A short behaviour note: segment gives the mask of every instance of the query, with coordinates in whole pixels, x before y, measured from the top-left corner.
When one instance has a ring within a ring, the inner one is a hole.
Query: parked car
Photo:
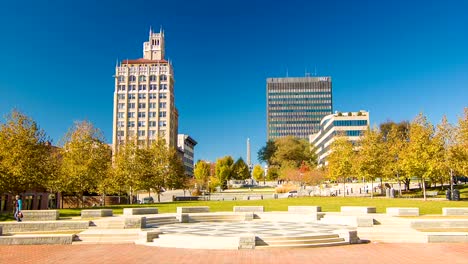
[[[298,197],[298,192],[295,190],[291,191],[290,190],[287,194],[287,196],[288,198],[293,197]]]
[[[144,197],[142,202],[143,204],[147,204],[154,203],[154,201],[153,197],[149,196],[151,197]]]

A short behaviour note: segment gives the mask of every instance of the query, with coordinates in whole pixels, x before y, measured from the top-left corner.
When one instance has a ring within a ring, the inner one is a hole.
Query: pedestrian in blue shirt
[[[14,216],[17,221],[19,222],[23,221],[21,219],[21,215],[18,215],[21,213],[22,207],[22,200],[20,195],[16,195],[15,206],[15,211]]]

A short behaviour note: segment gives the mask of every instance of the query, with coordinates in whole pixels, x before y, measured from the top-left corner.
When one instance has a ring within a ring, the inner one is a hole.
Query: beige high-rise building
[[[148,41],[144,42],[143,47],[143,58],[131,60],[124,60],[118,65],[116,65],[115,78],[114,106],[113,121],[113,149],[116,150],[118,145],[130,139],[138,140],[138,145],[148,145],[159,137],[163,137],[166,141],[169,147],[177,148],[178,122],[178,112],[175,106],[174,99],[174,82],[173,69],[171,63],[165,59],[165,47],[164,32],[155,33],[150,29]]]

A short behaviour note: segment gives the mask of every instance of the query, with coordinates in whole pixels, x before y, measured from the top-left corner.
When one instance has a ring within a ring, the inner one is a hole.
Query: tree
[[[225,157],[217,159],[216,163],[215,172],[217,178],[219,179],[220,185],[223,189],[227,189],[227,181],[231,178],[232,174],[233,164],[234,162],[231,156],[225,156]]]
[[[194,176],[197,181],[198,184],[202,186],[207,186],[210,176],[210,165],[204,161],[202,160],[200,160],[196,163],[194,171]]]
[[[437,143],[442,145],[439,149],[443,152],[436,156],[442,158],[437,161],[439,175],[443,176],[442,177],[441,182],[443,183],[445,179],[449,178],[451,193],[453,192],[453,181],[454,171],[456,168],[456,156],[455,152],[456,142],[456,127],[452,126],[448,121],[445,114],[442,119],[440,124],[437,125],[437,128],[435,138],[437,141]]]
[[[276,165],[271,165],[273,166],[269,166],[267,172],[266,179],[269,181],[277,180],[279,177],[279,167]]]
[[[464,110],[464,115],[458,119],[458,125],[456,129],[457,133],[456,134],[456,142],[453,151],[454,165],[459,174],[467,176],[468,174],[468,106]]]
[[[64,140],[64,145],[61,153],[62,157],[62,162],[61,171],[62,175],[61,179],[63,190],[67,192],[74,192],[80,197],[82,202],[81,206],[83,206],[83,198],[85,192],[96,192],[101,191],[99,185],[103,183],[108,176],[111,159],[111,155],[110,148],[104,143],[104,139],[100,130],[94,127],[90,122],[84,121],[80,122],[75,122],[74,126],[66,133]]]
[[[265,180],[264,175],[264,171],[260,164],[256,164],[253,169],[253,178],[258,182],[262,181],[260,180]]]
[[[54,179],[50,176],[56,175],[55,166],[51,166],[54,160],[51,152],[51,148],[48,144],[48,139],[45,133],[37,124],[33,119],[14,109],[10,114],[6,116],[6,122],[0,126],[0,193],[6,192],[19,193],[29,190],[48,187]]]
[[[113,171],[114,183],[116,187],[119,191],[124,190],[129,193],[130,199],[129,203],[133,203],[133,193],[137,190],[140,185],[141,177],[141,167],[139,164],[140,159],[138,157],[138,147],[136,144],[135,140],[129,139],[124,144],[119,144],[116,152],[114,155],[114,162]]]
[[[185,173],[184,165],[181,158],[179,157],[175,148],[169,148],[168,151],[169,164],[168,165],[169,171],[167,175],[167,182],[165,187],[175,189],[186,189],[188,185],[189,181],[188,177]]]
[[[241,157],[233,164],[232,173],[232,177],[237,180],[245,180],[250,178],[250,171],[248,166]]]
[[[425,181],[437,174],[437,164],[433,161],[438,159],[437,155],[440,153],[439,146],[435,144],[433,139],[434,135],[434,127],[423,114],[419,114],[410,124],[409,139],[408,147],[403,156],[404,167],[408,174],[416,176],[420,178],[422,182],[424,200],[426,200],[426,190]]]
[[[384,147],[383,140],[381,135],[377,129],[368,129],[364,134],[359,142],[359,148],[358,155],[356,155],[356,161],[355,165],[356,169],[356,173],[360,176],[371,182],[371,199],[373,196],[373,183],[376,177],[383,178],[384,174],[384,165],[386,162],[385,157],[386,152]]]
[[[267,144],[259,150],[257,154],[258,155],[258,159],[259,161],[267,163],[267,165],[271,165],[272,163],[272,157],[274,156],[276,149],[275,143],[273,140],[269,140],[265,143]]]
[[[403,153],[405,153],[409,140],[409,122],[408,124],[408,128],[402,129],[404,126],[400,124],[406,124],[404,121],[399,124],[393,124],[388,131],[381,131],[384,142],[384,148],[386,153],[385,157],[384,170],[385,175],[389,177],[396,177],[399,187],[399,194],[401,197],[401,185],[400,183],[402,179],[405,185],[405,189],[409,190],[410,181],[411,179],[410,175],[406,174],[403,165]],[[382,124],[381,127],[382,130]]]
[[[286,137],[282,137],[275,140],[276,150],[271,160],[273,165],[274,164],[282,166],[286,164],[289,166],[292,165],[297,168],[303,163],[301,162],[306,162],[310,166],[315,166],[317,163],[315,152],[311,148],[309,142],[303,139],[299,139],[291,136]]]
[[[339,181],[341,180],[343,183],[343,196],[345,196],[346,189],[345,188],[346,179],[352,174],[353,170],[353,158],[354,154],[353,145],[346,137],[342,136],[335,136],[334,140],[331,145],[331,154],[327,157],[328,165],[328,170],[329,176],[332,180]]]

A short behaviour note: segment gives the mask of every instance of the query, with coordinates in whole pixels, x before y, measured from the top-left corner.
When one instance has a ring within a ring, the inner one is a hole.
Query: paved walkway
[[[238,263],[279,263],[283,264],[294,263],[325,263],[329,264],[338,263],[366,263],[393,264],[397,263],[420,264],[439,263],[462,264],[468,263],[468,255],[467,244],[372,244],[368,244],[333,247],[306,249],[241,250],[197,250],[166,248],[160,248],[132,245],[51,245],[29,246],[0,246],[0,263],[81,263],[159,263],[185,263],[196,264],[219,263],[223,264]]]

